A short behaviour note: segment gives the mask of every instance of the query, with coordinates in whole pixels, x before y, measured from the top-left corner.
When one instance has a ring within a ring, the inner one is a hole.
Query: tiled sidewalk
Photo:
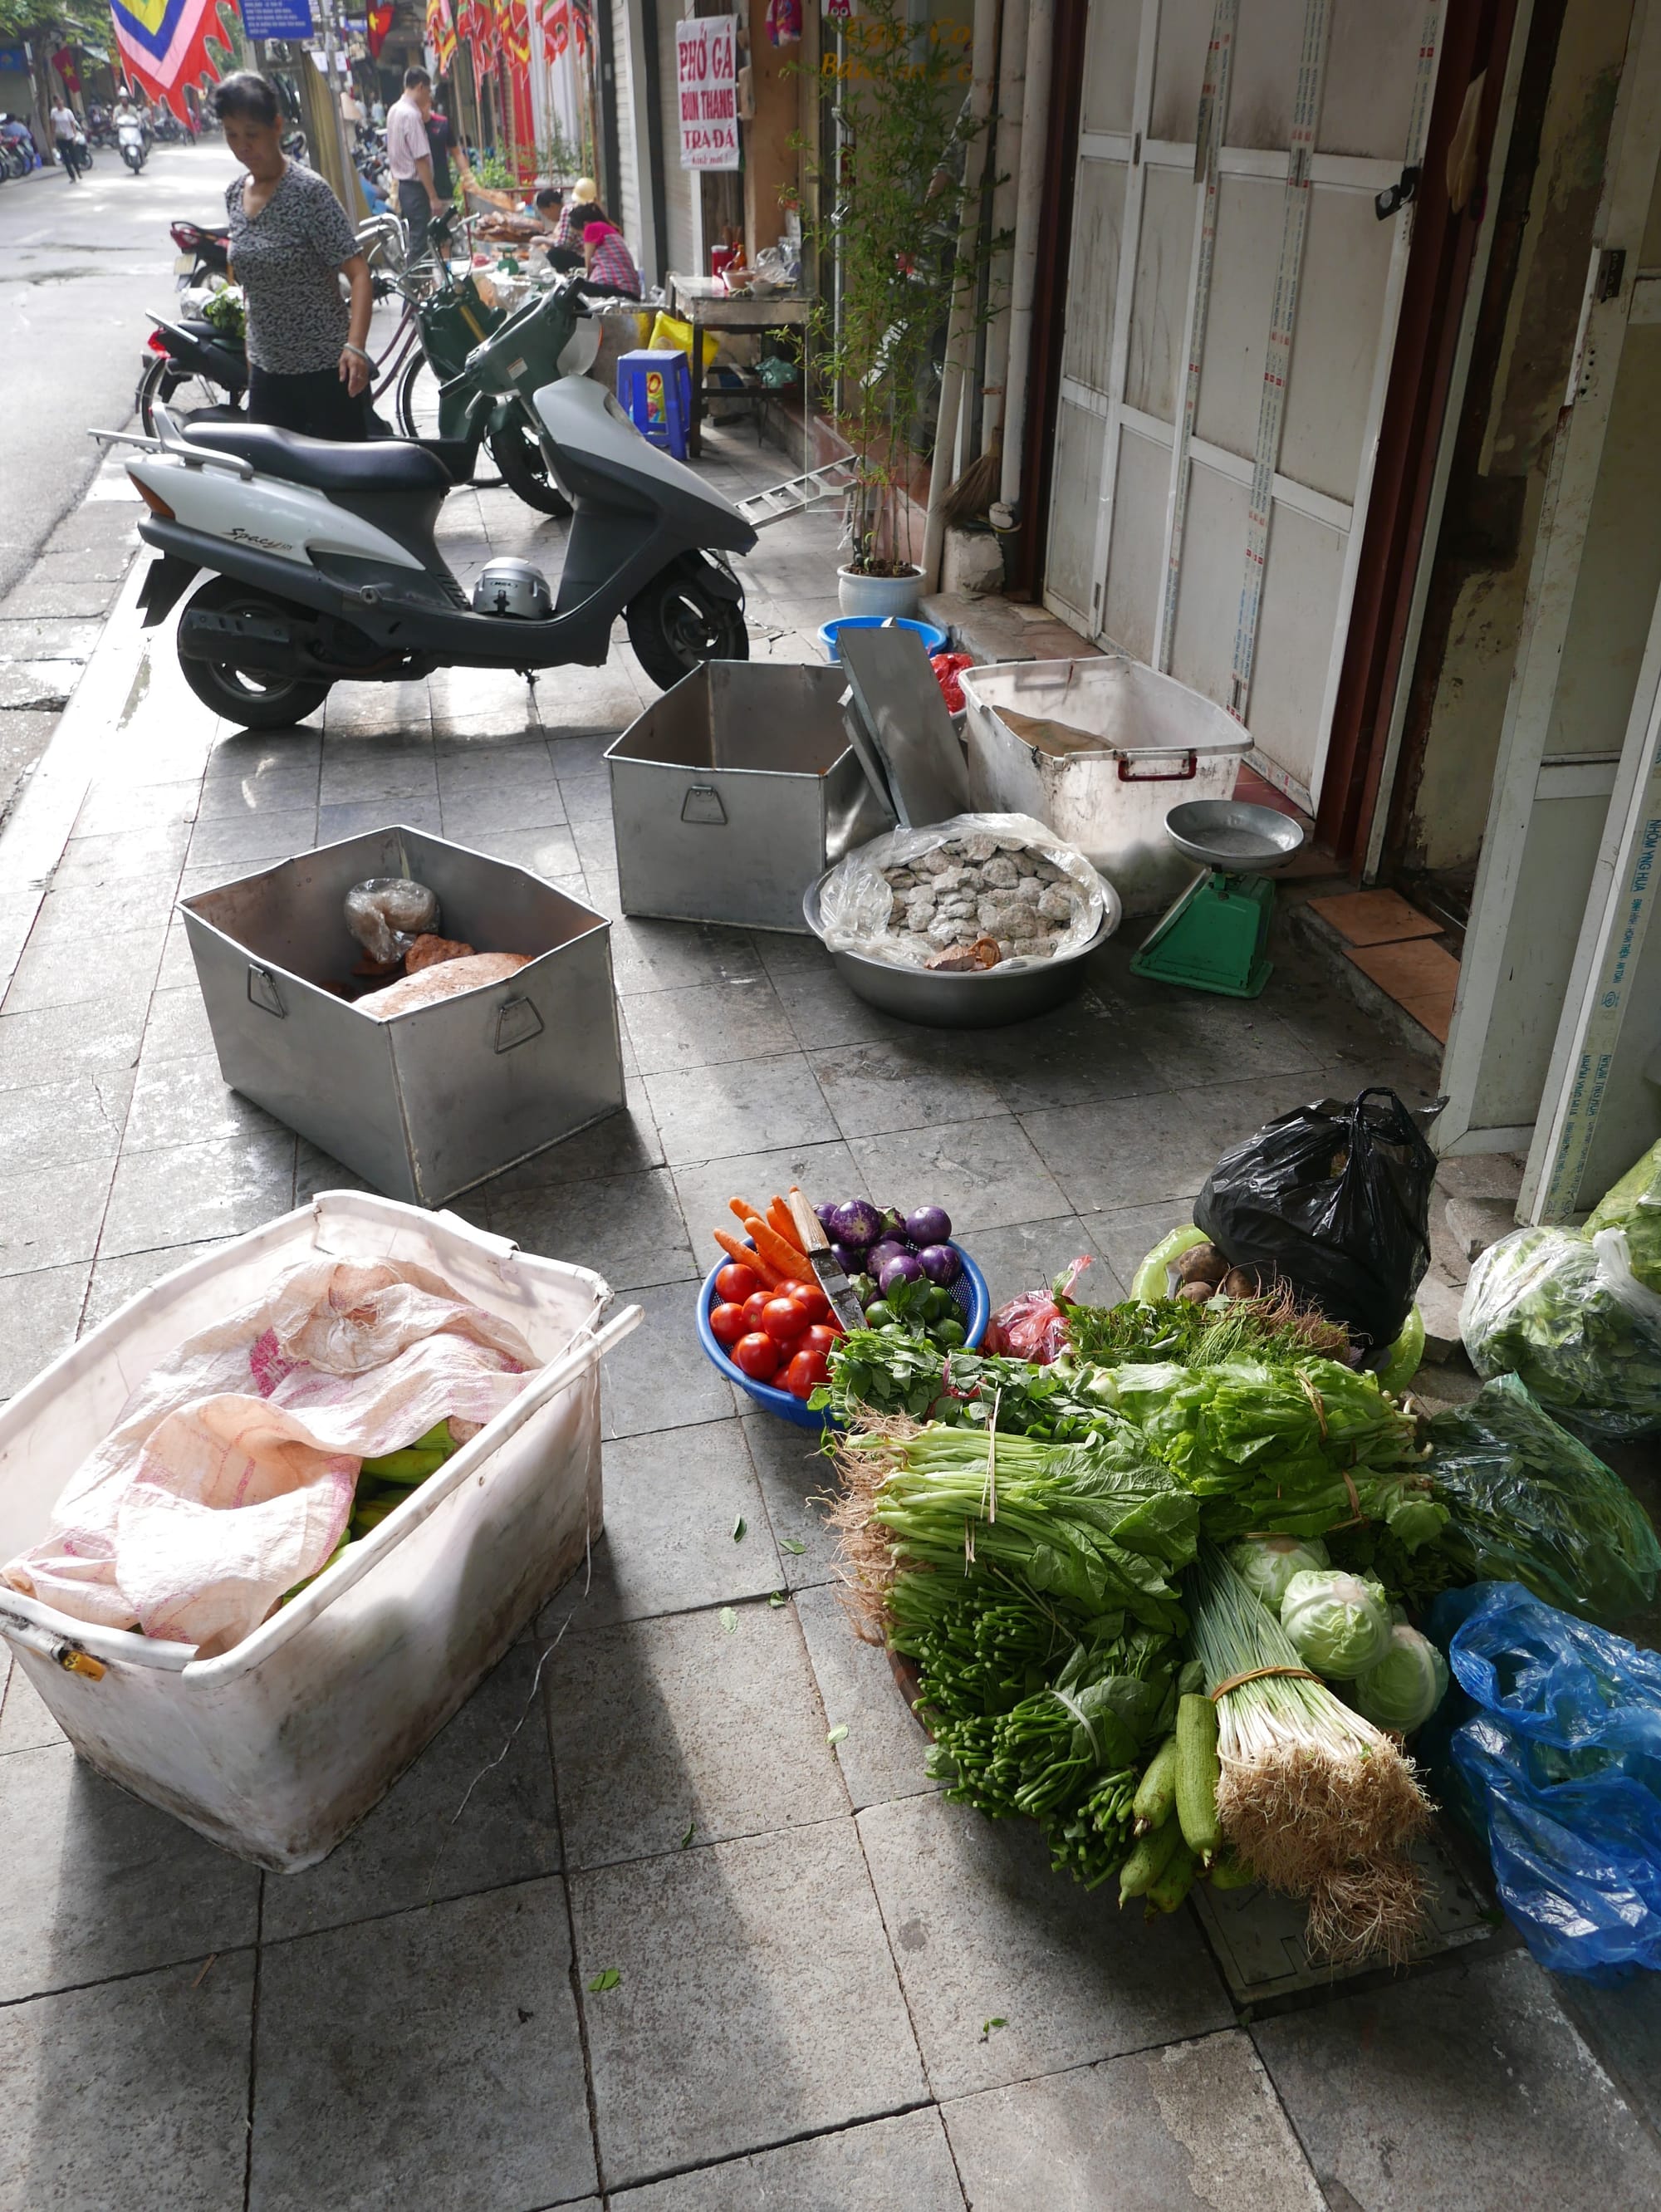
[[[799,1433],[747,1410],[697,1350],[690,1297],[730,1194],[803,1186],[941,1201],[1003,1297],[1088,1251],[1091,1294],[1110,1299],[1227,1143],[1298,1099],[1383,1077],[1421,1095],[1432,1073],[1378,1046],[1355,1011],[1289,961],[1256,1006],[1188,997],[1137,982],[1117,942],[1073,1008],[1031,1029],[961,1035],[909,1030],[852,1000],[810,940],[619,919],[603,750],[643,697],[629,658],[524,687],[474,676],[335,695],[324,727],[258,738],[209,726],[162,643],[138,672],[0,1012],[0,1394],[186,1255],[343,1180],[337,1168],[221,1086],[173,901],[179,893],[358,829],[403,820],[533,866],[609,913],[629,1058],[629,1110],[458,1205],[528,1246],[596,1266],[649,1316],[606,1370],[606,1538],[495,1674],[352,1838],[304,1876],[261,1876],[80,1768],[17,1674],[0,1705],[0,2212],[526,2212],[564,2203],[648,2212],[812,2207],[812,2212],[1356,2212],[1661,2206],[1646,1987],[1580,2013],[1636,2104],[1630,2110],[1544,1978],[1503,1934],[1403,1980],[1372,1979],[1254,2020],[1237,2013],[1191,1911],[1155,1928],[1050,1876],[1032,1834],[949,1808],[924,1778],[924,1744],[879,1655],[854,1639],[836,1601],[817,1463]],[[820,520],[769,532],[751,567],[751,615],[773,652],[810,653],[834,530]],[[458,563],[536,545],[543,529],[492,492],[452,503]],[[734,443],[710,472],[784,473]]]

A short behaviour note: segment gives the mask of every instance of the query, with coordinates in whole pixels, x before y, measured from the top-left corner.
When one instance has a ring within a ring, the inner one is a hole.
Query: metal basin
[[[1085,982],[1084,960],[1112,933],[1110,918],[1088,943],[1070,954],[1026,968],[997,968],[972,974],[943,974],[895,964],[831,948],[832,961],[849,988],[864,1000],[902,1020],[937,1027],[984,1027],[1013,1024],[1052,1011],[1075,994]],[[823,940],[819,900],[828,870],[803,896],[803,912],[809,928]]]
[[[1204,866],[1235,874],[1268,873],[1285,865],[1300,848],[1305,839],[1301,826],[1284,813],[1265,805],[1234,799],[1193,800],[1170,808],[1164,824],[1169,839],[1185,856]]]

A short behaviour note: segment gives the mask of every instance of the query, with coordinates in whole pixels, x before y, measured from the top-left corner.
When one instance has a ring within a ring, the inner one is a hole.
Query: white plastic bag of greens
[[[1543,1407],[1573,1429],[1606,1437],[1631,1437],[1661,1429],[1661,1297],[1633,1273],[1626,1231],[1603,1227],[1592,1234],[1551,1227],[1527,1227],[1502,1239],[1482,1254],[1471,1271],[1461,1309],[1460,1327],[1465,1348],[1480,1377],[1515,1372]]]
[[[997,945],[998,967],[1029,968],[1080,950],[1102,932],[1116,929],[1122,912],[1118,895],[1083,856],[1036,819],[1021,815],[963,814],[926,828],[889,832],[844,857],[826,879],[820,895],[821,933],[827,947],[899,965],[923,968],[940,956],[986,942]]]

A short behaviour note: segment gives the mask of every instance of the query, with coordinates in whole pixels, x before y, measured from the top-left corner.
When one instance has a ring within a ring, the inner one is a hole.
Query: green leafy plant
[[[830,380],[842,428],[853,449],[856,482],[848,496],[849,568],[864,575],[902,575],[912,572],[908,507],[902,496],[913,446],[931,439],[937,363],[954,301],[976,299],[984,250],[962,251],[966,155],[979,127],[965,116],[961,49],[931,27],[912,25],[900,0],[867,0],[843,27],[843,61],[826,57],[842,139],[836,173],[817,173],[825,212],[803,226],[806,247],[836,273],[832,298],[815,311],[815,366]]]

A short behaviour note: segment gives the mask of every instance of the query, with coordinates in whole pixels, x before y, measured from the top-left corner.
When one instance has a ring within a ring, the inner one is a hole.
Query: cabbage
[[[1302,1539],[1286,1535],[1269,1534],[1244,1537],[1229,1547],[1227,1555],[1230,1565],[1259,1600],[1278,1615],[1288,1582],[1300,1572],[1329,1568],[1331,1563],[1326,1546],[1318,1537]]]
[[[1381,1585],[1343,1571],[1300,1571],[1291,1577],[1282,1595],[1281,1623],[1305,1664],[1320,1675],[1338,1680],[1355,1678],[1383,1659],[1388,1649],[1391,1632],[1388,1607]]]
[[[1363,1717],[1379,1728],[1406,1735],[1419,1728],[1438,1707],[1449,1683],[1448,1668],[1440,1650],[1411,1626],[1397,1625],[1391,1629],[1389,1647],[1384,1657],[1355,1680],[1354,1701]]]

